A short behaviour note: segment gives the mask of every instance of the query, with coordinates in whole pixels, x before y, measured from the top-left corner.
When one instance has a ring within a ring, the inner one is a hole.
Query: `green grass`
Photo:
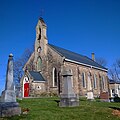
[[[24,99],[21,101],[17,101],[19,102],[22,109],[24,108],[28,108],[30,110],[28,114],[26,115],[16,116],[8,118],[1,118],[0,120],[114,120],[120,120],[120,117],[114,116],[112,114],[112,109],[108,108],[111,107],[119,107],[120,109],[120,103],[114,103],[102,102],[88,101],[84,99],[80,99],[80,106],[78,107],[68,107],[62,108],[56,105],[58,104],[53,100],[59,99],[57,98],[30,98],[28,99]]]

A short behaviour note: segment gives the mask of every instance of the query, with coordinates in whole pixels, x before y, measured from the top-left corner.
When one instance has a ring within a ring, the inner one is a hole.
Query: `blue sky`
[[[101,57],[105,58],[108,64],[107,68],[110,67],[114,61],[120,57],[120,27],[120,0],[0,0],[0,92],[4,87],[5,78],[8,56],[12,52],[14,55],[14,59],[20,57],[26,48],[30,48],[33,46],[35,39],[35,27],[41,14],[46,23],[48,28],[47,34],[49,43],[62,47],[81,54],[91,57],[91,53],[94,52],[96,57]]]

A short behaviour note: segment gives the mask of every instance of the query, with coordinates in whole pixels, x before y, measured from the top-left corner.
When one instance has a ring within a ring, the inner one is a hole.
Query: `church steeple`
[[[40,37],[43,37],[47,39],[46,30],[47,32],[47,27],[43,19],[43,18],[40,17],[38,21],[38,23],[36,27],[36,37],[38,40],[43,39]]]
[[[39,62],[41,58],[41,64],[42,62],[42,57],[45,56],[46,56],[47,52],[47,46],[48,42],[47,37],[46,31],[47,33],[47,26],[44,21],[43,18],[39,18],[36,28],[36,33],[35,48],[35,57],[34,61],[36,64],[36,69],[39,68],[41,68],[37,66],[38,60]]]

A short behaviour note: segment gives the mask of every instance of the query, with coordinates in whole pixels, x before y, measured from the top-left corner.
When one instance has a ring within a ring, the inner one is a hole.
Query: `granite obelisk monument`
[[[13,79],[13,56],[11,53],[9,56],[7,68],[6,77],[5,90],[2,92],[0,106],[0,117],[4,117],[16,115],[20,115],[21,113],[21,108],[20,108],[18,103],[16,101],[15,87]]]
[[[2,93],[1,100],[1,102],[16,102],[16,97],[14,84],[13,77],[13,56],[11,53],[9,56],[7,68],[6,77],[5,89]]]

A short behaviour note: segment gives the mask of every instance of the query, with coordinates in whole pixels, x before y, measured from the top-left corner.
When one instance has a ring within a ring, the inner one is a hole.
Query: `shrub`
[[[115,97],[114,100],[114,102],[120,102],[120,98],[119,97]]]

